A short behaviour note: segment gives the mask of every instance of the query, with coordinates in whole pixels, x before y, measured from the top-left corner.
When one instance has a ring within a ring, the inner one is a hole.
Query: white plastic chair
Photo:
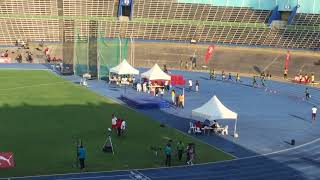
[[[224,135],[228,135],[228,125],[226,125],[222,131],[221,134]]]
[[[196,129],[193,123],[191,122],[189,122],[189,127],[190,125],[189,130],[190,132],[195,133],[195,129]]]
[[[201,134],[202,132],[200,128],[195,128],[195,133],[197,134]]]
[[[83,86],[87,87],[88,86],[87,79],[84,78],[82,83],[83,85]]]

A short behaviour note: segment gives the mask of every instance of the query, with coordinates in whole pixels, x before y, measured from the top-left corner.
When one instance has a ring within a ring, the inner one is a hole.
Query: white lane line
[[[120,177],[130,177],[130,175],[128,174],[124,175],[117,175],[101,176],[94,176],[84,177],[68,178],[58,178],[54,180],[73,180],[88,179],[100,179],[105,178]]]
[[[58,84],[69,83],[67,82],[57,82],[55,83],[50,83],[38,84],[26,86],[15,87],[13,88],[0,89],[0,91],[14,90],[28,88],[32,87],[47,86]]]
[[[149,177],[136,170],[133,172],[135,172],[141,176],[141,178],[142,176],[144,180],[151,180]],[[132,171],[131,170],[131,172],[132,172]]]
[[[3,70],[14,70],[29,71],[50,71],[52,70],[44,67],[44,69],[40,69],[32,68],[28,69],[27,67],[26,69],[20,68],[15,68],[11,67],[13,68],[9,67],[0,67],[0,71]]]

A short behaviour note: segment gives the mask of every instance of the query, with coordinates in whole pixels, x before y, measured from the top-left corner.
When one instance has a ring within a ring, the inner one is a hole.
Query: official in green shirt
[[[183,152],[185,148],[185,147],[182,141],[179,141],[177,144],[178,158],[179,161],[181,161]]]

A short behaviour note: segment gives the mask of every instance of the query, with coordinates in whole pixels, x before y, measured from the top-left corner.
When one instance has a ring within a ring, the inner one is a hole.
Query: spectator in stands
[[[19,53],[16,58],[16,60],[18,63],[22,63],[22,55]]]
[[[197,79],[195,83],[196,92],[200,91],[199,90],[199,81]]]
[[[311,97],[310,93],[308,88],[305,89],[305,94],[306,100],[309,100]]]
[[[172,150],[171,145],[172,144],[168,143],[165,148],[165,152],[166,158],[165,162],[166,166],[169,166],[170,168],[171,164],[171,158]]]
[[[313,73],[312,72],[310,79],[311,77],[310,81],[313,85],[315,82],[315,77]]]
[[[232,81],[232,76],[230,72],[228,75],[228,80],[231,81]]]
[[[191,58],[192,62],[192,69],[195,69],[196,67],[196,57],[194,56]]]
[[[115,115],[113,113],[112,116],[112,129],[116,129],[117,127],[117,119]]]
[[[266,76],[268,79],[271,79],[272,75],[271,74],[268,70]]]
[[[27,57],[26,60],[30,63],[32,63],[33,59],[32,54],[29,50],[27,53]]]
[[[183,67],[183,60],[181,60],[180,63],[180,69],[184,68]]]
[[[178,159],[180,161],[181,161],[183,152],[185,147],[184,148],[184,143],[180,140],[177,144]]]
[[[6,50],[4,54],[4,57],[8,57],[9,53],[8,55],[8,50]]]
[[[299,73],[299,83],[301,83],[303,78],[301,73]]]
[[[210,69],[209,77],[210,75],[210,80],[215,79],[215,72],[213,68],[211,71]]]
[[[223,69],[221,75],[221,76],[223,82],[226,78],[225,73]]]
[[[261,77],[261,84],[264,88],[265,86],[265,77],[263,77],[265,76]]]
[[[258,86],[257,79],[256,81],[256,76],[253,76],[253,81],[252,86],[254,87]]]
[[[236,78],[236,82],[240,82],[240,77],[238,73],[237,72]]]
[[[42,39],[39,45],[41,47],[45,46],[44,45],[44,40]]]
[[[165,64],[164,67],[163,71],[166,73],[168,73],[167,66]]]
[[[305,81],[303,82],[307,83],[309,78],[308,74],[306,73],[304,77]]]
[[[288,79],[287,78],[288,71],[285,67],[284,72],[284,79]]]
[[[188,61],[186,61],[185,64],[185,69],[188,70]]]
[[[80,147],[78,149],[78,157],[80,164],[80,168],[82,171],[85,167],[85,162],[86,152],[84,147],[82,146],[84,145],[80,145]]]
[[[317,110],[316,106],[313,106],[312,111],[312,120],[315,121],[316,120],[316,116]]]

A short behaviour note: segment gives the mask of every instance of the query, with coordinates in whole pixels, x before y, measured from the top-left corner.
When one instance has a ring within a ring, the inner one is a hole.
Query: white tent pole
[[[234,132],[234,137],[237,137],[237,129],[236,131],[237,125],[237,117],[235,121]]]
[[[118,64],[120,64],[122,61],[122,47],[121,40],[120,36],[118,36],[120,49],[119,53],[120,53],[119,57],[120,57]]]

